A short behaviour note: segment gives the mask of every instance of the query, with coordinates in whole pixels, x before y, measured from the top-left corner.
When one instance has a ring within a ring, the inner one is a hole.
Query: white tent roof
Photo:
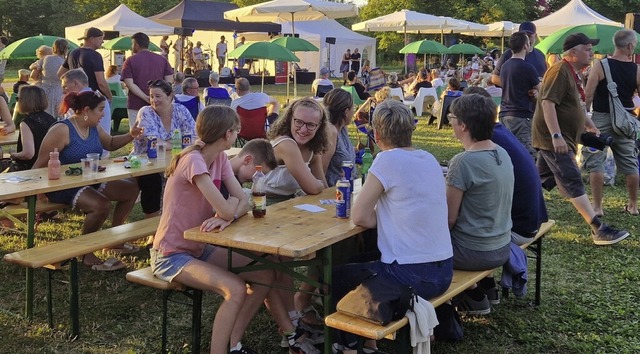
[[[325,18],[323,20],[295,22],[295,32],[299,37],[309,41],[319,48],[321,52],[295,52],[296,56],[301,59],[300,66],[301,67],[317,73],[321,67],[330,67],[336,76],[341,77],[339,70],[342,55],[350,48],[352,52],[357,47],[362,56],[362,60],[366,59],[370,60],[371,68],[376,68],[376,39],[371,37],[365,36],[352,31],[334,20]],[[282,26],[282,34],[291,33],[291,23],[287,21],[279,21]],[[326,37],[331,37],[335,38],[335,45],[326,43]]]
[[[563,28],[580,25],[593,24],[603,24],[621,27],[623,26],[621,23],[613,21],[599,14],[587,6],[580,0],[571,0],[567,5],[555,12],[547,16],[532,22],[536,25],[538,35],[545,36],[549,35]]]
[[[85,29],[91,27],[95,27],[105,31],[119,31],[120,36],[124,36],[131,35],[137,32],[143,32],[149,35],[172,35],[174,30],[173,27],[167,26],[148,19],[141,16],[136,13],[123,4],[121,4],[111,12],[99,18],[86,23],[68,27],[65,28],[65,37],[74,40],[83,36]]]

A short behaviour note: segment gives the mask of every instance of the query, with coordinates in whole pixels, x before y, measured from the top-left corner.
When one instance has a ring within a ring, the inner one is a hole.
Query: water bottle
[[[371,166],[373,161],[373,156],[370,150],[367,146],[364,151],[364,153],[362,157],[362,182],[364,185],[366,177]]]
[[[172,154],[178,154],[182,149],[182,137],[181,133],[179,129],[174,129],[171,141],[172,141]]]
[[[59,153],[57,149],[58,148],[54,148],[54,151],[49,153],[50,157],[48,163],[48,179],[51,180],[56,180],[60,178],[60,173],[61,163],[59,159]]]
[[[262,165],[256,165],[256,171],[252,178],[253,183],[251,191],[252,191],[253,208],[252,212],[254,217],[259,218],[263,218],[266,214],[266,195],[265,176],[262,170]]]

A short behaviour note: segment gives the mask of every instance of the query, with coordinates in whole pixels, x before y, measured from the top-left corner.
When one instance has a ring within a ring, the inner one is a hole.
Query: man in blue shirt
[[[503,64],[500,75],[503,90],[502,95],[499,117],[503,125],[514,134],[527,150],[531,156],[535,157],[535,151],[532,146],[531,135],[531,123],[533,115],[536,95],[540,85],[540,81],[535,68],[530,63],[526,62],[525,57],[532,49],[529,38],[526,32],[516,32],[511,37],[509,42],[512,52],[512,57]]]
[[[536,28],[535,23],[527,21],[520,24],[519,29],[520,32],[526,32],[529,36],[531,47],[534,49],[525,56],[525,61],[533,65],[537,72],[540,79],[541,80],[547,69],[545,56],[539,49],[533,48],[537,42]],[[513,53],[511,49],[508,49],[499,59],[492,74],[492,79],[493,83],[499,86],[502,86],[500,80],[500,73],[502,65],[509,59],[512,57]]]

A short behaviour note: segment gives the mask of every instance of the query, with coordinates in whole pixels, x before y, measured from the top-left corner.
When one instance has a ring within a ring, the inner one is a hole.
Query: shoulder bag
[[[637,118],[626,109],[622,104],[619,98],[617,90],[617,84],[612,79],[610,70],[607,59],[601,60],[601,64],[604,70],[605,76],[607,83],[607,87],[609,91],[609,106],[613,130],[618,134],[636,141],[639,128],[639,124]]]
[[[401,319],[412,306],[414,297],[414,289],[407,285],[400,285],[387,278],[374,274],[366,279],[357,287],[342,298],[337,304],[337,311],[380,325],[387,325],[389,322]]]

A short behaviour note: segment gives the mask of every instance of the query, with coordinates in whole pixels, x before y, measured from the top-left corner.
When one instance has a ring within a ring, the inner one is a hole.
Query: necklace
[[[84,133],[81,131],[79,126],[77,123],[77,119],[74,115],[73,120],[73,122],[77,131],[80,135],[81,137],[85,139],[88,137],[89,133],[89,127],[86,128],[86,132]]]

